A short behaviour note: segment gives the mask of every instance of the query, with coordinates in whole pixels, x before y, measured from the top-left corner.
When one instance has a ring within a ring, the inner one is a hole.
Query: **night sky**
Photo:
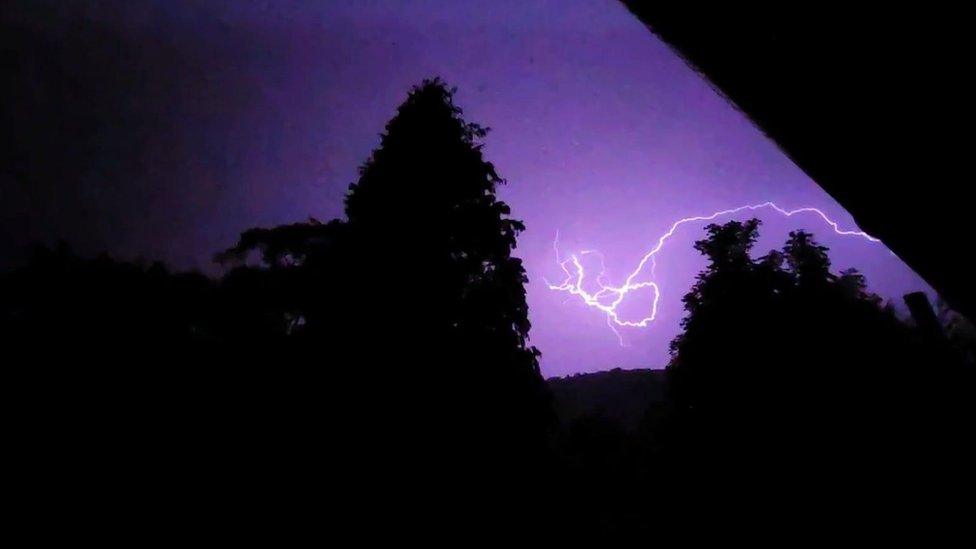
[[[702,235],[701,224],[684,226],[657,256],[662,295],[657,322],[645,329],[622,329],[623,347],[600,314],[572,297],[548,290],[543,280],[562,280],[552,246],[558,230],[562,254],[591,248],[604,252],[609,282],[620,282],[676,219],[770,200],[785,208],[818,207],[846,229],[856,229],[849,215],[712,88],[614,0],[565,0],[274,2],[160,1],[14,2],[2,13],[4,76],[4,165],[0,181],[0,268],[13,266],[26,242],[64,237],[83,254],[105,250],[124,258],[160,258],[176,267],[216,272],[209,257],[235,242],[237,234],[248,227],[342,216],[342,196],[411,85],[438,74],[459,89],[455,98],[468,119],[491,127],[485,153],[509,183],[500,193],[527,226],[517,248],[528,269],[532,343],[540,348],[546,376],[623,367],[662,367],[682,313],[680,299],[703,264],[690,244]],[[899,303],[903,292],[929,287],[881,244],[836,236],[814,215],[784,219],[765,213],[758,254],[781,244],[790,229],[808,229],[831,249],[835,268],[860,267],[873,290]],[[639,318],[650,304],[636,296],[626,310]]]

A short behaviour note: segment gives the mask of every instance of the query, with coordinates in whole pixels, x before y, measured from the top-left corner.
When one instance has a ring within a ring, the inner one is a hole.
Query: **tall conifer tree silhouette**
[[[415,413],[417,405],[431,408],[421,411],[425,428],[439,424],[454,433],[469,432],[480,446],[523,448],[526,440],[541,440],[549,409],[537,360],[538,352],[526,342],[530,326],[524,284],[528,281],[520,259],[513,256],[517,235],[525,228],[521,221],[510,218],[510,206],[496,198],[496,188],[505,182],[482,154],[482,141],[488,129],[465,121],[450,89],[437,78],[415,87],[383,132],[380,145],[361,168],[359,181],[351,185],[345,202],[355,276],[346,287],[359,288],[354,312],[360,331],[376,320],[381,322],[383,346],[362,342],[357,351],[396,370],[394,380],[410,365],[408,385],[416,398],[408,407]],[[441,440],[443,431],[435,428],[431,434]]]

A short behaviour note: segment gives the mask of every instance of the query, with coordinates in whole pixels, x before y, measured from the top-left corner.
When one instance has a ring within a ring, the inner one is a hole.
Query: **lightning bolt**
[[[717,218],[742,212],[769,209],[788,217],[804,213],[815,213],[839,235],[860,237],[875,243],[880,240],[860,230],[843,230],[821,210],[813,207],[804,207],[791,210],[783,209],[771,201],[714,212],[709,215],[683,218],[673,223],[667,232],[660,236],[655,246],[643,256],[635,269],[627,277],[622,285],[616,286],[605,283],[605,267],[603,255],[595,250],[584,250],[563,259],[559,251],[559,235],[558,230],[553,245],[557,261],[566,278],[558,285],[544,280],[549,289],[577,296],[588,306],[597,309],[606,315],[607,323],[623,346],[624,342],[618,327],[646,327],[656,319],[661,293],[660,288],[655,281],[656,255],[678,228],[687,223],[709,221]],[[649,315],[636,321],[620,319],[617,308],[630,292],[650,288],[654,294]],[[600,270],[595,279],[598,289],[591,292],[583,288],[587,275],[580,257],[593,254],[599,258]],[[641,275],[649,264],[648,275],[643,281]]]

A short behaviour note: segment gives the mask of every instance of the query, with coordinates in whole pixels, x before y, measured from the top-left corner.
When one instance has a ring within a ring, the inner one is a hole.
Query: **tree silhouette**
[[[453,101],[453,91],[436,78],[415,87],[386,128],[379,147],[360,170],[360,180],[351,185],[346,201],[347,221],[322,224],[316,221],[244,232],[236,246],[216,256],[220,261],[241,264],[253,251],[259,254],[262,266],[236,269],[261,272],[261,283],[279,288],[278,322],[308,342],[327,340],[342,349],[345,362],[389,365],[392,374],[403,370],[404,362],[418,361],[410,372],[428,371],[439,380],[444,376],[477,376],[477,385],[505,391],[517,386],[523,393],[499,400],[513,406],[513,417],[521,427],[542,428],[545,413],[535,405],[542,393],[536,350],[525,343],[529,329],[524,284],[527,280],[521,260],[511,255],[524,224],[509,217],[509,206],[495,197],[496,186],[505,183],[482,155],[480,142],[488,130],[463,120]],[[495,404],[493,412],[503,412],[507,406]]]
[[[688,315],[682,322],[684,330],[672,343],[668,374],[674,407],[672,448],[674,463],[698,482],[730,482],[748,476],[753,489],[800,490],[835,488],[861,474],[860,482],[878,489],[893,468],[934,467],[931,456],[960,455],[958,430],[972,418],[971,402],[972,375],[948,349],[898,319],[882,300],[868,291],[865,278],[854,268],[831,274],[828,250],[803,231],[791,232],[783,249],[753,260],[749,254],[757,238],[758,220],[706,226],[707,238],[694,245],[710,262],[684,300]],[[863,468],[873,463],[885,465],[867,473]]]
[[[196,274],[173,274],[157,263],[149,266],[101,258],[86,261],[65,250],[40,249],[28,265],[0,279],[0,326],[6,341],[16,341],[36,357],[51,354],[58,365],[77,365],[57,390],[38,382],[38,434],[60,429],[86,435],[69,443],[97,445],[83,465],[108,477],[103,456],[145,443],[197,456],[170,468],[173,488],[207,482],[231,494],[240,490],[233,479],[248,478],[248,497],[241,497],[234,508],[258,505],[257,500],[290,502],[302,510],[294,485],[334,498],[350,524],[370,525],[378,517],[354,510],[375,507],[378,492],[392,508],[380,513],[389,528],[434,516],[456,530],[472,520],[482,524],[532,505],[528,497],[495,507],[489,493],[510,495],[515,487],[538,488],[553,413],[538,365],[538,351],[527,344],[529,328],[523,263],[512,254],[523,226],[494,192],[504,182],[480,150],[488,129],[466,122],[444,82],[434,79],[412,89],[346,196],[346,220],[305,222],[243,231],[237,244],[214,257],[228,269],[218,281]],[[125,472],[167,466],[168,452],[132,460]]]
[[[204,341],[209,331],[214,282],[198,273],[172,273],[160,262],[120,262],[104,254],[92,259],[84,259],[71,252],[67,244],[61,242],[54,249],[41,246],[33,247],[28,264],[0,277],[0,327],[5,340],[30,349],[39,355],[54,352],[73,352],[79,354],[96,351],[101,362],[113,362],[117,359],[133,362],[151,360],[155,350],[165,347],[176,347]],[[142,354],[129,354],[136,349]]]
[[[240,282],[239,297],[230,300],[254,309],[230,313],[232,318],[272,318],[275,332],[287,334],[287,348],[320,365],[324,383],[342,385],[342,391],[329,396],[330,416],[342,417],[344,464],[354,470],[370,469],[370,482],[390,487],[406,483],[405,491],[467,490],[467,499],[500,480],[530,482],[543,458],[552,414],[548,394],[537,364],[538,351],[527,344],[529,325],[524,285],[527,280],[521,260],[511,255],[524,224],[510,217],[509,206],[494,196],[503,181],[481,151],[487,129],[464,121],[449,88],[437,78],[415,87],[397,111],[346,198],[346,220],[322,224],[316,221],[244,232],[236,246],[218,255],[218,259],[236,267],[223,280],[225,290]],[[270,300],[246,299],[247,287]]]
[[[815,286],[824,284],[831,279],[830,270],[831,262],[827,254],[828,248],[820,245],[815,242],[812,234],[801,231],[791,231],[783,250],[789,269],[799,286]]]
[[[436,78],[415,88],[387,126],[379,148],[362,168],[359,181],[350,186],[345,208],[358,254],[355,262],[366,268],[356,274],[374,290],[368,297],[381,308],[373,310],[377,317],[384,316],[382,303],[391,303],[397,312],[423,316],[423,339],[452,348],[452,362],[489,366],[523,382],[537,376],[536,351],[525,344],[529,328],[524,287],[526,276],[520,260],[512,256],[517,234],[525,228],[521,222],[509,218],[509,206],[495,198],[496,187],[504,182],[491,164],[483,159],[480,141],[488,130],[462,120],[460,109],[453,104],[452,91]],[[415,326],[399,326],[411,332]]]

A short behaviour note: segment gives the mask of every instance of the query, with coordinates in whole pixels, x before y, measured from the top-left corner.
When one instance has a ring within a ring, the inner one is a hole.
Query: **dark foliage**
[[[807,527],[825,503],[837,514],[859,513],[865,504],[882,513],[924,512],[917,502],[931,500],[948,488],[971,486],[973,455],[966,434],[974,419],[972,362],[967,359],[972,339],[965,336],[968,323],[958,315],[942,312],[955,337],[945,337],[899,319],[890,306],[868,291],[865,278],[853,268],[832,273],[828,250],[803,231],[792,232],[784,247],[756,259],[749,255],[758,236],[759,220],[707,226],[707,237],[694,245],[710,262],[684,300],[688,314],[683,322],[684,332],[672,342],[672,360],[660,384],[645,384],[641,372],[606,372],[550,381],[563,422],[559,443],[561,472],[572,481],[574,494],[569,531],[598,538],[621,533],[661,536],[676,530],[686,537],[707,524],[756,529],[755,516],[764,517],[763,529],[786,534]],[[635,405],[632,391],[641,385],[645,392]]]
[[[923,295],[906,298],[917,322],[904,323],[868,287],[855,269],[833,272],[828,253],[808,232],[793,232],[783,248],[753,259],[758,220],[710,225],[696,247],[710,262],[684,299],[687,314],[665,375],[618,372],[554,381],[558,422],[528,336],[525,269],[512,254],[522,225],[494,195],[502,180],[480,152],[486,130],[463,120],[447,86],[435,79],[413,89],[347,195],[347,219],[250,229],[215,259],[227,267],[221,279],[169,271],[161,265],[78,258],[64,247],[36,249],[29,264],[0,278],[0,332],[7,355],[27,357],[9,371],[20,417],[15,428],[24,470],[39,470],[29,508],[57,490],[72,509],[89,508],[136,528],[176,508],[216,526],[242,530],[253,522],[308,521],[328,506],[328,524],[360,534],[381,525],[394,540],[422,531],[451,536],[532,526],[577,540],[623,533],[650,535],[675,519],[702,519],[706,510],[725,511],[744,493],[795,506],[824,495],[931,499],[931,486],[965,486],[974,459],[966,434],[973,418],[973,326],[949,310],[933,313]]]
[[[537,364],[538,351],[525,344],[529,329],[522,263],[512,253],[523,226],[494,195],[502,180],[482,155],[480,142],[488,130],[464,121],[449,89],[438,79],[416,86],[391,122],[347,197],[347,220],[316,221],[245,231],[235,246],[215,256],[228,269],[218,282],[197,274],[173,274],[157,264],[142,266],[101,258],[83,261],[64,249],[39,249],[30,264],[2,280],[2,326],[5,339],[46,362],[61,391],[45,387],[48,376],[31,370],[33,394],[50,412],[32,427],[40,433],[77,433],[72,441],[92,454],[73,463],[117,480],[105,456],[129,447],[146,447],[121,470],[138,476],[146,469],[171,467],[159,503],[181,490],[195,491],[203,484],[219,485],[220,501],[243,513],[309,512],[313,493],[345,508],[333,518],[351,528],[383,520],[390,529],[436,519],[444,532],[528,519],[529,497],[539,480],[554,415]],[[79,423],[94,426],[87,436],[77,435]],[[106,490],[120,489],[121,481],[107,483]],[[280,509],[268,507],[267,501],[284,501]],[[53,469],[64,462],[48,454]],[[198,456],[183,462],[172,454]]]
[[[160,263],[144,265],[119,262],[105,256],[86,261],[73,255],[63,243],[54,250],[37,246],[28,265],[6,276],[0,289],[3,293],[4,333],[12,341],[33,337],[67,347],[79,347],[77,351],[112,352],[112,347],[101,347],[107,343],[117,341],[150,349],[164,343],[186,341],[202,338],[209,332],[209,311],[215,283],[199,274],[172,274]]]
[[[450,91],[437,79],[415,88],[387,126],[380,146],[361,170],[360,180],[352,185],[346,200],[348,221],[322,225],[317,222],[246,231],[237,246],[218,256],[219,260],[239,262],[254,250],[260,254],[260,266],[239,268],[228,277],[256,277],[252,282],[275,288],[275,306],[263,313],[277,315],[279,324],[304,345],[328,348],[339,364],[380,376],[394,391],[377,400],[377,394],[362,394],[372,408],[391,405],[395,395],[410,394],[411,403],[404,402],[392,417],[411,422],[411,436],[449,437],[481,447],[467,449],[479,454],[511,444],[521,448],[528,439],[540,440],[549,419],[535,349],[525,345],[529,328],[524,286],[526,276],[520,260],[511,255],[523,224],[508,217],[509,207],[495,198],[495,187],[504,182],[481,154],[479,141],[487,130],[463,120]],[[363,377],[371,392],[384,389]]]
[[[757,236],[758,220],[707,226],[708,237],[695,245],[711,262],[684,299],[689,316],[683,321],[684,331],[672,344],[673,360],[668,369],[674,423],[668,443],[669,463],[685,476],[686,486],[720,486],[730,491],[743,490],[777,501],[802,504],[805,500],[842,492],[852,498],[868,498],[885,510],[932,497],[932,482],[960,482],[969,477],[973,454],[962,434],[973,423],[973,368],[940,337],[900,321],[878,297],[867,291],[864,277],[852,268],[833,275],[826,249],[805,232],[792,232],[784,248],[754,260],[748,255]]]

